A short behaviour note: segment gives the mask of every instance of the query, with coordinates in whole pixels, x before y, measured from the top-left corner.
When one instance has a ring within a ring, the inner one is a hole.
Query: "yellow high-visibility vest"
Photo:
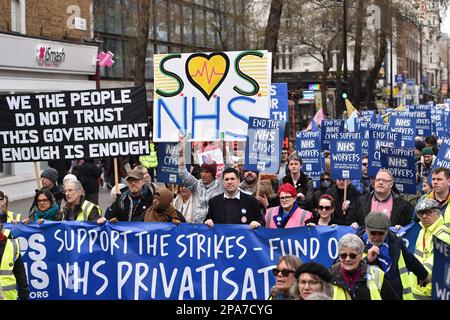
[[[3,292],[4,300],[17,300],[18,298],[17,284],[16,279],[13,273],[14,263],[18,259],[20,252],[19,242],[17,240],[7,239],[6,242],[5,247],[0,266],[0,286]]]

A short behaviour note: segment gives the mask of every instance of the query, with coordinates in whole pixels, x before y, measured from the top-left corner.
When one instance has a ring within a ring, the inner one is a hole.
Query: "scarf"
[[[342,268],[340,270],[342,276],[344,280],[347,284],[352,292],[353,292],[355,283],[361,278],[361,270],[359,265],[358,267],[354,273],[351,273]]]
[[[389,253],[389,246],[387,243],[387,236],[385,240],[379,247],[379,254],[377,258],[380,263],[380,266],[385,273],[389,271],[392,265],[392,260]],[[373,245],[368,238],[366,232],[363,236],[363,241],[365,242],[367,250],[369,250]]]
[[[299,208],[297,201],[294,201],[293,207],[291,209],[287,214],[285,213],[283,207],[282,209],[281,205],[279,206],[278,215],[274,216],[273,215],[273,219],[277,228],[284,228],[291,217],[295,211],[296,210]]]
[[[42,219],[49,220],[53,220],[55,216],[58,212],[59,211],[59,207],[58,204],[54,203],[50,208],[45,211],[42,211],[36,210],[34,215],[35,217],[35,221],[36,221],[42,218]]]

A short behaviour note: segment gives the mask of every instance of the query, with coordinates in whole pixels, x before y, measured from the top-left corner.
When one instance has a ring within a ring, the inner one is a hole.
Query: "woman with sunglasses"
[[[58,221],[62,219],[62,215],[59,211],[60,207],[56,202],[50,190],[46,189],[40,189],[35,193],[34,201],[37,205],[34,210],[30,214],[30,216],[22,221],[25,225],[31,222],[36,222],[41,225],[45,220]]]
[[[295,272],[300,266],[302,262],[299,257],[290,255],[286,255],[284,256],[280,256],[276,268],[273,269],[273,274],[275,277],[275,284],[271,290],[271,294],[268,299],[271,300],[284,300],[291,299],[290,290],[296,281]]]
[[[332,279],[331,283],[335,285],[334,287],[333,300],[399,300],[398,296],[386,278],[384,272],[378,267],[369,265],[362,259],[363,251],[365,246],[362,240],[356,234],[345,234],[338,242],[338,246],[339,260],[331,268]]]
[[[334,200],[329,194],[323,194],[319,199],[319,203],[317,207],[317,213],[311,218],[306,221],[306,225],[315,226],[317,225],[322,226],[327,226],[344,225],[345,223],[341,220],[335,217],[334,212],[335,208],[334,204]]]
[[[278,194],[280,205],[276,207],[268,208],[265,215],[266,227],[271,228],[288,228],[304,226],[306,221],[312,217],[312,213],[299,207],[297,201],[297,192],[294,186],[289,183],[285,183],[279,187]]]

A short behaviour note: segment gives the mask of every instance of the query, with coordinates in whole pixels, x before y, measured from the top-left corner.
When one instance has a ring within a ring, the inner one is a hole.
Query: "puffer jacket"
[[[181,166],[179,169],[179,173],[183,183],[192,193],[193,201],[195,205],[193,212],[193,223],[203,223],[208,211],[208,201],[215,196],[219,194],[224,192],[222,180],[220,179],[214,179],[210,184],[206,185],[200,180],[202,179],[197,179],[187,171],[186,166]]]

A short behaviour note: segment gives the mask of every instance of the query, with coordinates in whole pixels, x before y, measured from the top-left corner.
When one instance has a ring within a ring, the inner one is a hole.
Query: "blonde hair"
[[[263,197],[266,196],[267,198],[268,199],[274,197],[276,194],[274,192],[271,181],[269,180],[261,180],[260,183],[259,196]]]

